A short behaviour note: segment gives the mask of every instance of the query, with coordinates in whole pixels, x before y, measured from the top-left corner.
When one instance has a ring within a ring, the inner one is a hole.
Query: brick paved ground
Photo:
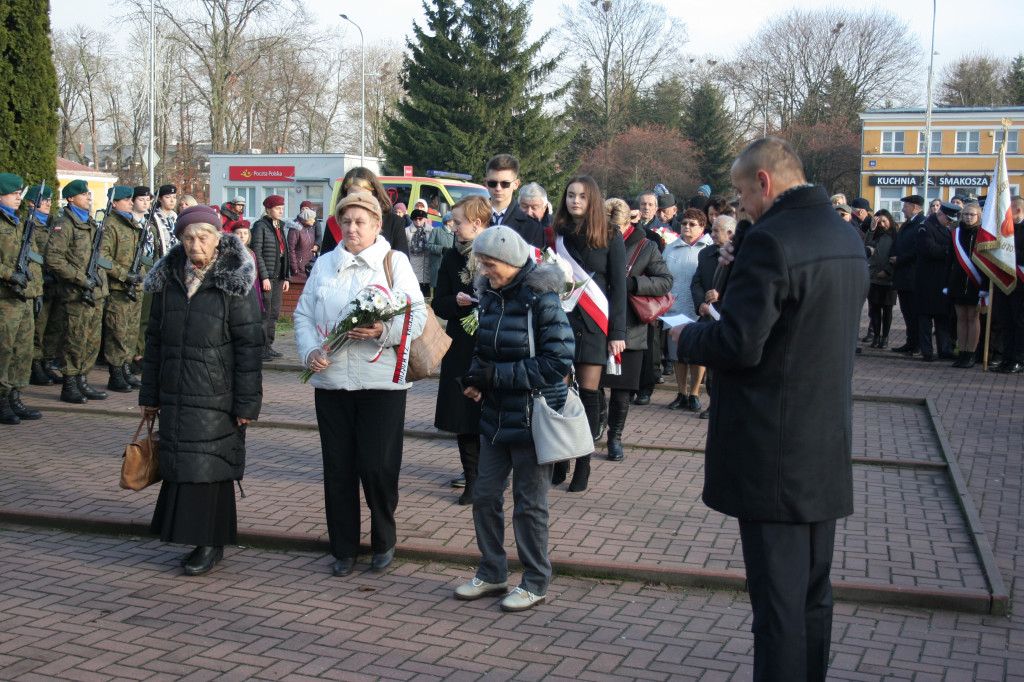
[[[401,559],[384,577],[364,573],[342,581],[327,576],[325,554],[234,548],[213,575],[184,580],[173,562],[182,550],[146,539],[94,536],[10,526],[0,532],[0,608],[0,679],[209,679],[225,677],[272,679],[560,679],[749,679],[749,607],[743,594],[556,576],[551,603],[524,615],[502,615],[493,601],[462,604],[449,599],[450,589],[472,573],[464,566]],[[626,441],[645,446],[627,452],[626,464],[598,461],[594,490],[581,496],[552,491],[552,555],[556,562],[615,562],[741,575],[735,525],[699,504],[701,421],[654,406],[632,410]],[[985,583],[945,472],[927,464],[941,461],[927,414],[919,404],[862,401],[857,402],[858,456],[887,459],[903,466],[857,465],[857,514],[843,524],[837,545],[836,581],[980,590]],[[868,349],[857,361],[856,394],[933,400],[1012,597],[1022,572],[1021,445],[1024,392],[1020,378],[954,370]],[[1024,619],[840,602],[834,630],[832,679],[1024,679]],[[117,456],[133,413],[130,399],[119,396],[94,406],[125,412],[125,418],[85,414],[86,409],[49,413],[41,422],[0,430],[0,508],[146,522],[154,492],[132,493],[116,489]],[[322,533],[316,433],[302,428],[253,429],[245,498],[239,505],[243,527],[316,537]],[[406,444],[400,523],[401,546],[450,552],[459,561],[474,550],[468,510],[451,505],[453,494],[442,486],[456,469],[454,442],[410,437]],[[267,372],[265,420],[312,426],[310,389],[293,384],[291,373]],[[408,428],[431,430],[433,407],[430,382],[421,382],[410,396]],[[25,402],[46,406],[56,389],[30,389]],[[653,402],[667,405],[673,393],[664,391]]]

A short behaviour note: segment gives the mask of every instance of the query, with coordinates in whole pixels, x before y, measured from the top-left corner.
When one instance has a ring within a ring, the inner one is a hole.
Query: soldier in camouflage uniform
[[[0,283],[0,390],[0,424],[18,425],[22,419],[37,419],[42,416],[38,411],[26,409],[21,403],[17,385],[18,363],[17,349],[31,344],[33,336],[33,308],[32,287],[34,278],[30,268],[20,272],[17,267],[25,225],[16,215],[21,199],[22,179],[15,174],[3,173],[0,177]]]
[[[59,280],[43,267],[42,279],[43,293],[41,309],[36,313],[34,346],[30,374],[31,385],[46,386],[61,382],[61,378],[53,369],[53,362],[57,357],[64,338],[65,313],[60,294]],[[35,252],[44,255],[54,221],[50,215],[53,190],[48,186],[44,188],[37,184],[26,192],[25,201],[29,204],[30,216],[34,223],[33,239]],[[43,195],[39,197],[41,188]]]
[[[103,304],[108,292],[105,269],[99,268],[94,282],[87,277],[96,234],[101,230],[88,212],[93,203],[86,182],[75,179],[61,191],[68,204],[50,235],[45,258],[46,267],[61,280],[62,298],[65,304],[67,323],[67,338],[60,357],[63,380],[61,400],[76,404],[107,398],[107,393],[89,387],[86,376],[93,367],[99,352]],[[127,191],[130,198],[131,188],[120,188]]]
[[[115,186],[115,197],[103,223],[102,257],[112,262],[107,277],[109,292],[103,317],[103,354],[109,369],[109,380],[106,389],[117,392],[132,392],[132,385],[127,381],[131,374],[127,364],[133,359],[141,309],[141,274],[130,272],[142,232],[132,212],[134,202],[143,196],[136,191],[122,198],[117,198],[119,188]]]

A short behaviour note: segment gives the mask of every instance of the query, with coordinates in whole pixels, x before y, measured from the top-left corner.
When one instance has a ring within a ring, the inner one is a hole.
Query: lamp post
[[[339,17],[355,26],[359,32],[360,36],[361,62],[361,162],[360,166],[365,166],[365,80],[366,76],[365,69],[365,47],[363,33],[361,27],[352,20],[345,14],[339,14]]]
[[[924,170],[922,182],[923,186],[923,194],[926,205],[929,203],[928,190],[930,163],[932,104],[935,43],[935,30],[937,10],[937,1],[933,0],[933,15],[931,45],[927,85],[924,141],[925,145],[925,155]],[[939,196],[941,200],[941,189]]]
[[[155,172],[153,158],[155,152],[154,148],[155,140],[154,130],[155,118],[155,108],[154,104],[155,96],[154,90],[155,84],[155,0],[151,0],[150,4],[149,67],[149,144],[147,165],[149,173],[148,175],[150,192],[154,189],[155,177]]]

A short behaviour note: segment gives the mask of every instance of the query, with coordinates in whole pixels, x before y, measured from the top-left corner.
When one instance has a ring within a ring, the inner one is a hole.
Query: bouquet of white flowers
[[[590,281],[591,277],[578,281],[574,279],[574,274],[572,265],[548,247],[541,253],[541,261],[557,265],[561,270],[564,276],[565,284],[563,291],[560,295],[562,308],[566,313],[574,309],[580,296],[583,292],[583,288]]]

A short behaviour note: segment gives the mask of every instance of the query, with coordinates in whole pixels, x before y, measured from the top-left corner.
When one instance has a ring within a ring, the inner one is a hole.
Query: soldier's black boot
[[[31,373],[29,381],[31,385],[40,386],[48,386],[53,385],[53,381],[43,369],[41,360],[32,360]]]
[[[91,400],[102,400],[108,397],[107,393],[93,389],[88,383],[85,375],[80,375],[76,377],[79,390],[80,390],[82,395]]]
[[[136,389],[141,388],[142,384],[140,380],[136,378],[132,372],[128,363],[124,363],[121,367],[121,372],[126,382],[131,388]]]
[[[0,424],[13,425],[20,424],[21,420],[13,411],[9,402],[8,396],[3,396],[0,400]]]
[[[39,420],[43,415],[40,411],[27,408],[20,399],[20,391],[16,389],[12,389],[9,395],[9,403],[12,411],[22,420]]]
[[[62,401],[74,404],[83,404],[89,401],[81,392],[75,376],[65,375],[62,384],[62,389],[60,397]]]
[[[108,365],[109,377],[107,388],[108,390],[123,393],[128,393],[132,391],[132,387],[127,382],[124,376],[120,365]]]
[[[44,358],[41,362],[41,367],[43,372],[52,382],[54,384],[62,383],[62,376],[53,370],[54,359],[50,358]]]

